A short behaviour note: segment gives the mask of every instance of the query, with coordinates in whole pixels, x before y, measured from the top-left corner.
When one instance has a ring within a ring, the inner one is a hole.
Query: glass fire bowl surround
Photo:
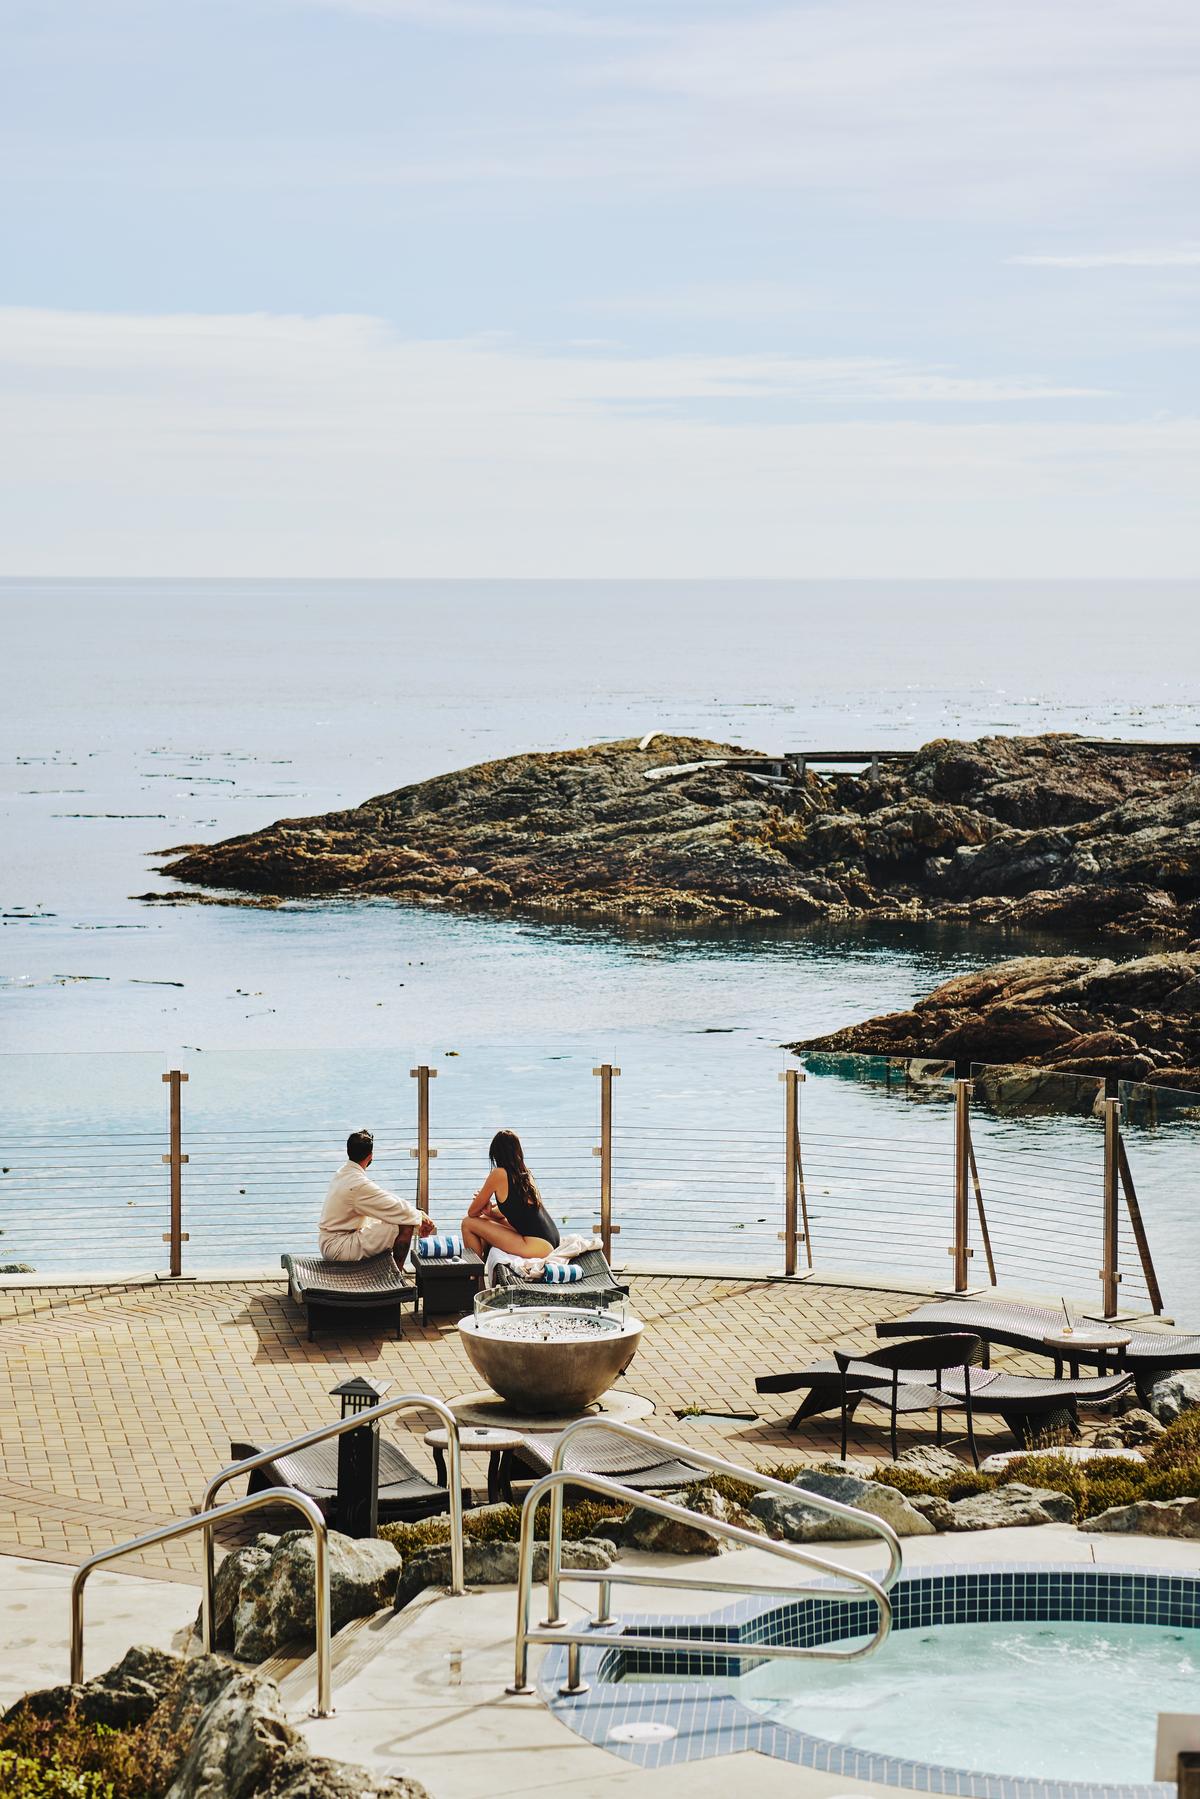
[[[874,1607],[862,1599],[743,1600],[686,1625],[710,1640],[745,1644],[746,1654],[727,1660],[696,1652],[654,1651],[651,1641],[681,1624],[665,1614],[629,1619],[630,1649],[583,1651],[583,1677],[592,1689],[574,1700],[557,1695],[565,1673],[565,1651],[551,1650],[542,1670],[543,1693],[564,1722],[609,1751],[649,1767],[752,1749],[838,1776],[971,1799],[1173,1799],[1175,1786],[1152,1780],[1157,1713],[1200,1710],[1200,1577],[1134,1568],[999,1564],[924,1571],[897,1583],[892,1634],[878,1654],[859,1663],[771,1660],[754,1654],[755,1645],[770,1642],[825,1644],[863,1637],[873,1628]]]

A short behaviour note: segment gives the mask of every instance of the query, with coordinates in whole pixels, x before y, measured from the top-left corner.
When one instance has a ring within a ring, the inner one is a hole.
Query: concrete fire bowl
[[[638,1347],[644,1325],[636,1318],[556,1305],[543,1307],[523,1306],[462,1319],[458,1326],[468,1358],[491,1389],[515,1406],[532,1415],[560,1415],[583,1410],[604,1393],[630,1363]]]

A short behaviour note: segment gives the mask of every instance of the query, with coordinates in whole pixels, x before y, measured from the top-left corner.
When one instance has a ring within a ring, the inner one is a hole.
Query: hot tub
[[[518,1408],[534,1416],[560,1415],[583,1410],[600,1397],[626,1368],[636,1352],[643,1328],[641,1320],[623,1312],[559,1305],[485,1309],[459,1323],[460,1336],[470,1361],[492,1390]]]
[[[556,1696],[566,1663],[560,1650],[546,1660],[542,1688],[563,1720],[610,1751],[650,1766],[749,1749],[854,1780],[990,1799],[1174,1799],[1175,1784],[1153,1781],[1157,1714],[1195,1711],[1200,1690],[1200,1577],[1144,1568],[1074,1566],[969,1566],[916,1573],[895,1585],[893,1631],[878,1653],[860,1662],[770,1661],[754,1653],[766,1641],[845,1646],[870,1632],[876,1612],[864,1599],[742,1601],[704,1619],[708,1635],[744,1650],[728,1661],[700,1652],[654,1651],[653,1638],[677,1627],[666,1619],[628,1620],[629,1649],[584,1652],[583,1675],[593,1689],[576,1699]]]

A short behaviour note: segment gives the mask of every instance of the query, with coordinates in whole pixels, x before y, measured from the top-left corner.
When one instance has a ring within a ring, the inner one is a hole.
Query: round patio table
[[[521,1432],[491,1427],[463,1425],[459,1429],[460,1450],[465,1455],[469,1453],[488,1453],[487,1495],[489,1503],[505,1502],[512,1503],[511,1472],[514,1453],[523,1446],[524,1438]],[[437,1481],[444,1487],[447,1483],[445,1453],[448,1443],[448,1431],[445,1426],[426,1431],[423,1441],[432,1449]]]
[[[1065,1359],[1071,1378],[1078,1378],[1079,1361],[1071,1356],[1071,1348],[1113,1352],[1111,1358],[1112,1372],[1118,1372],[1122,1352],[1130,1342],[1130,1333],[1109,1330],[1103,1327],[1092,1328],[1086,1326],[1075,1327],[1068,1331],[1064,1328],[1044,1334],[1042,1341],[1054,1353],[1055,1378],[1061,1378]],[[1102,1353],[1096,1371],[1102,1375],[1109,1372],[1110,1357]]]

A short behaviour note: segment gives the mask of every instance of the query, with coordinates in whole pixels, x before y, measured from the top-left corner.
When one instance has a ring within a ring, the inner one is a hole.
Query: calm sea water
[[[1200,706],[1191,676],[1200,646],[1196,588],[1095,585],[72,582],[0,583],[7,679],[0,728],[0,809],[4,835],[0,1070],[9,1121],[37,1136],[117,1134],[143,1103],[126,1069],[189,1065],[188,1117],[221,1128],[265,1129],[268,1162],[293,1116],[331,1133],[393,1101],[399,1154],[412,1105],[409,1065],[437,1062],[442,1125],[462,1146],[445,1163],[446,1198],[467,1188],[498,1113],[527,1132],[592,1133],[594,1061],[622,1066],[619,1105],[654,1141],[630,1170],[664,1198],[647,1248],[685,1242],[698,1253],[725,1224],[748,1229],[760,1257],[775,1233],[773,1185],[742,1194],[719,1152],[742,1129],[774,1144],[783,1042],[906,1003],[951,973],[1025,945],[950,932],[609,930],[336,903],[265,912],[218,906],[154,909],[130,897],[164,884],[150,872],[157,851],[347,804],[444,770],[530,748],[556,748],[661,729],[694,732],[768,749],[912,746],[933,736],[1060,729],[1123,736],[1200,738]],[[108,1211],[86,1225],[87,1169],[72,1187],[60,1171],[41,1188],[67,1219],[61,1255],[110,1263]],[[805,1104],[840,1129],[893,1131],[873,1088],[809,1082]],[[212,1204],[207,1261],[233,1257],[240,1180]],[[10,1200],[5,1255],[35,1233],[23,1203]],[[943,1124],[926,1109],[921,1141],[940,1156]],[[877,1255],[891,1267],[907,1254],[899,1226]],[[264,1240],[276,1228],[270,1193],[263,1193]],[[690,1225],[680,1183],[701,1208]],[[147,1100],[157,1130],[163,1094]],[[327,1151],[310,1156],[320,1183]]]

